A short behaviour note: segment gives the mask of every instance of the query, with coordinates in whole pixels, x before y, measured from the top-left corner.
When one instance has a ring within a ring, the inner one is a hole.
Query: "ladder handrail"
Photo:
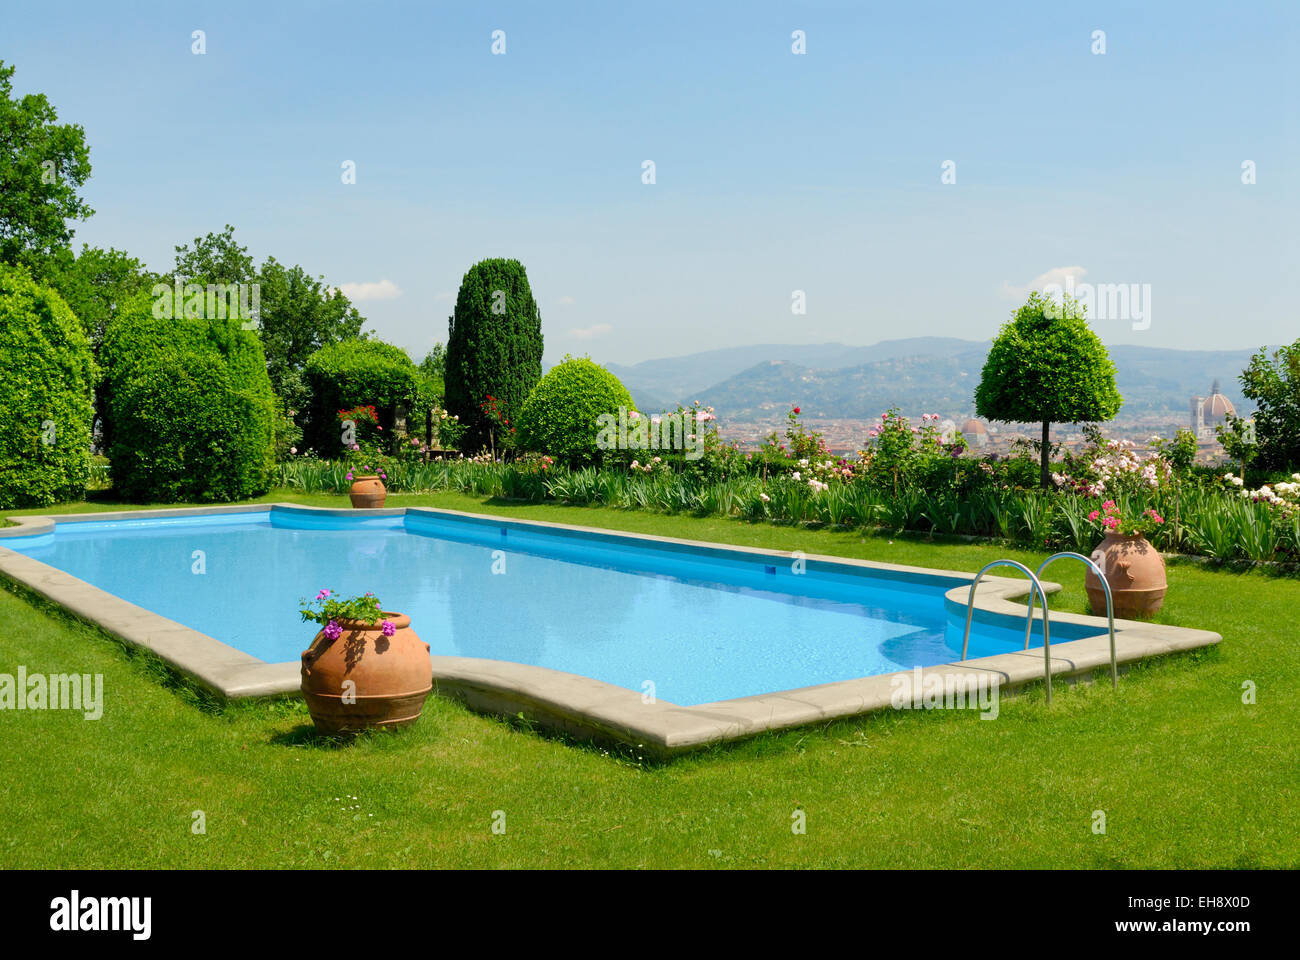
[[[1044,569],[1055,560],[1063,558],[1074,558],[1084,563],[1095,572],[1104,589],[1106,599],[1112,673],[1112,687],[1117,690],[1118,682],[1116,648],[1113,609],[1113,601],[1111,587],[1102,570],[1093,560],[1078,553],[1066,551],[1049,556],[1039,567],[1037,573],[1040,577]],[[1031,590],[1029,601],[1029,612],[1032,619],[1034,597]],[[1028,649],[1028,634],[1026,640],[1026,649]],[[1044,597],[1044,607],[1047,599]]]
[[[1038,576],[1022,563],[1008,559],[1000,559],[987,564],[975,577],[970,588],[962,651],[962,661],[966,660],[973,613],[976,588],[987,571],[996,567],[1004,565],[1015,567],[1027,575],[1032,583],[1026,629],[1026,649],[1027,649],[1032,626],[1033,609],[1032,604],[1034,589],[1038,592],[1042,599],[1044,626],[1044,662],[1046,693],[1047,703],[1051,703],[1052,693],[1051,686],[1049,613],[1047,599]]]

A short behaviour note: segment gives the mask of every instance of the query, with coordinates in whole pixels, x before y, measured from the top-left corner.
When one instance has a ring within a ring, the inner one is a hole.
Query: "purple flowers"
[[[386,637],[392,637],[396,631],[396,626],[392,621],[384,620],[381,625],[382,634]]]
[[[384,619],[385,615],[378,599],[370,591],[362,596],[342,598],[333,590],[326,588],[320,590],[309,604],[306,600],[301,601],[300,613],[304,622],[313,622],[322,626],[322,635],[332,641],[338,639],[345,631],[343,624],[363,624],[372,629],[383,621],[385,636],[392,636],[396,629],[395,625]],[[354,625],[346,629],[357,629]]]

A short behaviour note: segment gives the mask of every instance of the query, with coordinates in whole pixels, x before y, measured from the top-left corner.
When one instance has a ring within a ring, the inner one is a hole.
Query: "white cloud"
[[[559,305],[571,305],[576,302],[574,297],[566,295],[559,298],[556,302]]]
[[[398,298],[402,292],[398,286],[386,279],[375,282],[361,282],[341,284],[338,289],[352,301],[386,300]]]
[[[1072,277],[1074,285],[1078,285],[1087,273],[1087,269],[1081,266],[1065,266],[1052,268],[1034,279],[1024,286],[1016,286],[1004,280],[1001,290],[1002,296],[1011,299],[1021,300],[1027,297],[1029,293],[1035,290],[1042,291],[1047,285],[1055,285],[1062,288],[1066,287],[1066,277]]]
[[[612,330],[611,324],[600,323],[586,328],[573,328],[568,331],[569,335],[581,340],[585,340],[606,334]]]

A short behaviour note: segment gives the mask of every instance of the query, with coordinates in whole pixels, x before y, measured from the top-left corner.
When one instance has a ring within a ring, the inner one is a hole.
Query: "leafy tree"
[[[1235,414],[1228,414],[1225,419],[1225,423],[1218,425],[1215,429],[1216,434],[1222,445],[1227,456],[1239,465],[1242,480],[1245,482],[1251,465],[1258,455],[1259,451],[1253,423]]]
[[[286,267],[271,256],[257,270],[246,248],[234,239],[234,227],[227,224],[223,231],[195,239],[192,245],[176,246],[176,265],[171,279],[186,283],[254,283],[258,285],[257,325],[272,384],[284,410],[309,407],[310,402],[303,370],[308,358],[324,346],[363,336],[364,318],[344,293],[325,284],[323,277],[313,277],[301,266]]]
[[[221,233],[208,233],[205,237],[195,238],[193,247],[183,244],[175,247],[175,268],[171,279],[187,283],[222,283],[226,284],[249,283],[255,281],[253,260],[245,248],[234,241],[234,227],[228,224]]]
[[[437,395],[441,397],[444,389],[446,364],[446,347],[439,341],[429,351],[419,365],[421,371],[436,387]]]
[[[37,276],[44,276],[46,261],[62,253],[66,256],[73,233],[67,221],[85,220],[94,212],[77,192],[92,172],[82,126],[57,123],[57,113],[43,94],[30,94],[14,100],[11,81],[15,69],[0,62],[0,262],[28,264]]]
[[[81,322],[92,349],[97,357],[107,326],[120,306],[143,291],[148,291],[159,279],[137,259],[115,249],[105,250],[84,245],[81,254],[60,264],[50,278],[50,282],[58,291]]]
[[[550,455],[567,464],[584,465],[598,461],[600,454],[597,439],[601,429],[598,418],[603,414],[618,416],[620,407],[632,412],[635,408],[630,393],[614,374],[589,359],[567,356],[540,380],[523,405],[519,420],[519,444],[527,449]]]
[[[312,354],[327,345],[361,337],[365,319],[343,293],[324,284],[323,278],[314,278],[300,266],[287,268],[270,256],[261,267],[256,279],[260,286],[260,334],[273,388],[287,408],[302,408],[308,406],[307,387],[301,371]]]
[[[1040,485],[1049,487],[1050,438],[1049,433],[1051,423],[1094,423],[1113,419],[1123,402],[1115,383],[1115,367],[1101,341],[1087,325],[1084,306],[1067,294],[1059,304],[1035,291],[1002,329],[989,351],[974,398],[979,416],[1002,422],[1041,422]]]
[[[465,427],[464,449],[480,449],[485,445],[491,425],[481,407],[488,395],[494,397],[501,417],[515,420],[527,396],[540,379],[543,343],[540,312],[532,294],[524,266],[515,259],[486,259],[472,266],[463,279],[458,294],[454,314],[450,319],[445,365],[446,409]]]
[[[1255,415],[1256,467],[1266,472],[1300,470],[1300,338],[1292,344],[1276,349],[1270,357],[1264,348],[1254,356],[1240,377],[1244,395],[1258,404]]]
[[[35,282],[25,267],[0,265],[0,508],[42,506],[82,498],[89,474],[92,388],[98,374],[80,323],[56,292]]]

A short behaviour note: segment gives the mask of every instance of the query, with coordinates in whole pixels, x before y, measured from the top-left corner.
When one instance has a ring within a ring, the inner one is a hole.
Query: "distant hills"
[[[865,347],[832,343],[813,345],[750,345],[712,350],[681,357],[649,360],[632,365],[605,364],[625,383],[642,411],[657,411],[696,401],[713,406],[721,420],[764,421],[782,417],[791,403],[800,405],[806,416],[821,419],[868,419],[894,405],[911,414],[932,410],[954,418],[974,415],[973,395],[990,343],[938,337],[920,337],[886,341]],[[1241,395],[1237,377],[1256,350],[1197,351],[1121,345],[1108,348],[1117,369],[1117,384],[1125,402],[1118,420],[1164,415],[1180,421],[1186,419],[1189,399],[1193,394],[1206,395],[1217,378],[1223,393],[1241,410],[1251,406]]]

